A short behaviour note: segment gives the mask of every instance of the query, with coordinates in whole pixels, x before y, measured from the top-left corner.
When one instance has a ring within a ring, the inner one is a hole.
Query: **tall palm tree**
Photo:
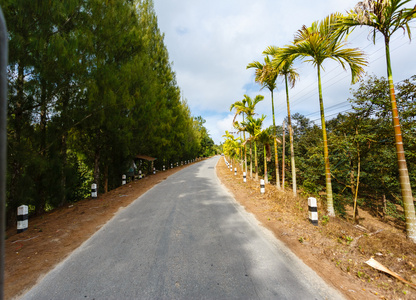
[[[282,48],[278,56],[278,60],[280,60],[281,64],[285,61],[292,61],[298,58],[307,58],[307,62],[311,62],[317,68],[319,98],[322,130],[324,146],[325,178],[326,178],[327,210],[329,216],[335,216],[333,201],[330,166],[329,161],[327,137],[324,112],[321,81],[321,71],[323,62],[327,59],[332,59],[339,62],[345,70],[348,64],[352,74],[352,83],[354,83],[361,77],[364,72],[363,68],[367,63],[362,52],[357,49],[345,48],[345,42],[341,40],[337,37],[338,32],[333,25],[337,23],[342,16],[338,14],[332,14],[320,22],[316,21],[309,27],[304,26],[298,31],[292,44]]]
[[[273,93],[274,89],[276,89],[276,80],[279,74],[276,69],[272,67],[270,59],[267,55],[264,59],[264,64],[257,61],[255,61],[247,65],[247,69],[250,68],[255,68],[255,81],[262,85],[262,89],[265,88],[269,89],[271,94],[272,110],[273,123],[274,133],[277,137],[277,130],[275,122],[274,102]],[[279,190],[280,188],[280,183],[278,163],[277,143],[274,139],[275,162],[276,180],[276,185]]]
[[[231,110],[235,109],[235,115],[233,120],[233,124],[235,124],[237,116],[241,114],[244,122],[244,116],[246,109],[247,111],[247,105],[246,107],[247,101],[245,97],[243,100],[234,102],[230,107],[230,111],[233,111]],[[245,143],[244,146],[244,171],[247,172],[247,153]],[[244,129],[243,131],[243,137],[244,141],[246,140],[245,133]],[[236,124],[237,126],[239,125],[237,124]]]
[[[263,100],[264,100],[264,96],[260,95],[258,95],[253,99],[247,95],[244,95],[244,97],[243,101],[245,101],[246,106],[243,110],[247,117],[248,116],[254,116],[255,112],[255,108],[258,103]],[[250,145],[250,176],[252,179],[252,153],[251,142]]]
[[[247,109],[246,113],[248,117],[253,117],[255,114],[255,108],[256,106],[259,102],[264,100],[264,96],[260,95],[256,95],[252,100],[249,96],[245,95],[244,96],[247,102]],[[257,180],[257,161],[255,164],[256,178]],[[250,157],[252,157],[252,153],[251,144],[250,142]],[[252,165],[251,163],[250,168],[251,168],[250,173],[251,179],[252,177]],[[255,155],[255,160],[257,160],[257,158]]]
[[[241,122],[241,126],[248,132],[250,133],[250,137],[247,141],[247,142],[252,141],[254,142],[254,149],[255,155],[254,153],[255,163],[255,179],[258,180],[258,173],[257,152],[257,145],[256,141],[258,140],[258,135],[260,134],[263,121],[267,117],[263,114],[262,117],[256,119],[251,115],[252,116],[248,116],[245,122]]]
[[[287,111],[288,115],[289,135],[290,140],[291,160],[292,181],[292,185],[293,195],[296,196],[297,194],[296,174],[295,157],[294,153],[293,132],[291,120],[290,106],[289,95],[289,84],[292,89],[300,75],[296,71],[296,70],[293,66],[293,60],[289,61],[280,61],[278,56],[279,48],[274,46],[270,46],[262,53],[266,55],[271,55],[273,58],[272,64],[276,69],[276,66],[281,66],[277,69],[279,73],[284,76],[285,85],[286,93]]]
[[[223,148],[224,154],[229,157],[232,162],[234,159],[238,159],[238,156],[241,143],[241,139],[240,138],[236,138],[231,134],[227,131],[226,130],[225,135],[222,136],[226,139],[225,140]]]
[[[389,82],[390,96],[395,137],[396,150],[399,170],[401,189],[401,193],[403,198],[406,226],[407,237],[416,243],[416,224],[415,211],[412,193],[404,150],[394,88],[390,54],[390,40],[392,35],[399,29],[405,33],[407,31],[409,39],[411,39],[411,33],[409,25],[409,21],[416,18],[416,6],[413,8],[404,8],[403,6],[411,0],[367,0],[358,3],[353,11],[352,9],[348,15],[344,17],[338,25],[340,29],[345,31],[356,26],[370,26],[374,44],[376,40],[376,33],[378,32],[382,34],[384,38],[386,57],[388,81]]]

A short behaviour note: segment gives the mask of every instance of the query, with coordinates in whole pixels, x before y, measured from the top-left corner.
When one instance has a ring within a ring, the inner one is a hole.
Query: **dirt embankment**
[[[416,284],[416,245],[407,240],[403,229],[403,224],[395,225],[392,219],[384,222],[362,210],[359,211],[360,225],[355,227],[352,222],[352,209],[347,210],[347,219],[326,217],[322,202],[318,200],[319,226],[313,226],[308,220],[308,203],[307,198],[300,195],[293,197],[292,190],[279,191],[275,186],[267,185],[265,194],[260,194],[260,184],[247,178],[247,183],[243,182],[242,169],[236,177],[226,166],[222,158],[217,165],[217,173],[222,182],[234,195],[240,204],[244,206],[246,210],[254,214],[261,223],[273,232],[276,237],[282,241],[299,257],[329,283],[344,293],[349,299],[416,299],[416,289],[412,288],[410,284],[403,283],[387,274],[376,270],[365,263],[372,257],[384,266],[398,274],[412,284]]]
[[[348,220],[323,218],[323,208],[318,204],[320,220],[317,227],[310,224],[307,218],[308,214],[307,199],[299,197],[294,198],[289,190],[282,192],[270,185],[266,185],[266,193],[261,195],[258,183],[249,179],[243,184],[241,169],[236,176],[227,169],[223,159],[220,160],[217,166],[217,173],[223,183],[246,209],[251,212],[298,256],[331,284],[338,288],[350,299],[416,299],[416,290],[390,276],[369,267],[365,263],[371,256],[409,281],[416,282],[416,245],[407,241],[403,232],[386,223],[381,222],[360,210],[361,227],[354,227]],[[45,274],[66,257],[113,217],[118,210],[127,206],[145,192],[168,176],[184,167],[180,167],[149,176],[144,179],[128,184],[99,197],[97,200],[87,199],[29,220],[29,230],[17,235],[15,228],[7,231],[5,279],[5,298],[10,299],[18,296],[31,287]]]

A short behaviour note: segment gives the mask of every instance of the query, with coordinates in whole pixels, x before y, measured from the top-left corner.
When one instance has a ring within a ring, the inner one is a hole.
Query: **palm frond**
[[[349,11],[347,15],[342,18],[338,26],[343,26],[345,30],[351,29],[358,26],[367,26],[371,27],[370,33],[375,44],[376,33],[379,32],[384,35],[387,40],[389,40],[393,33],[400,29],[405,33],[407,32],[409,39],[411,39],[411,33],[409,23],[410,20],[416,18],[416,6],[412,8],[404,8],[404,5],[411,1],[409,0],[366,0],[358,3],[353,10]]]

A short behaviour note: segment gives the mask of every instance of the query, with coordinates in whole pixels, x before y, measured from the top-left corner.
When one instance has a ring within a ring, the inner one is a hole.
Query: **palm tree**
[[[333,201],[330,166],[329,161],[327,137],[324,112],[321,81],[321,71],[323,62],[328,58],[339,62],[344,69],[346,69],[346,63],[349,67],[352,74],[352,83],[354,83],[361,77],[364,72],[363,68],[367,63],[362,52],[357,49],[344,48],[345,42],[340,40],[337,35],[338,34],[333,25],[337,23],[341,16],[340,14],[332,14],[320,22],[314,21],[310,27],[303,26],[296,34],[293,44],[286,46],[280,50],[277,58],[282,64],[286,61],[292,61],[298,58],[308,58],[307,61],[312,63],[317,68],[319,99],[324,148],[325,175],[326,181],[327,205],[327,211],[329,216],[335,216]]]
[[[341,30],[345,32],[350,28],[358,26],[370,26],[374,44],[376,40],[376,33],[379,32],[384,36],[388,79],[390,91],[390,96],[395,137],[396,149],[399,171],[402,197],[403,197],[407,237],[416,243],[416,224],[415,211],[412,193],[406,160],[405,156],[397,107],[391,67],[390,50],[390,41],[391,37],[397,30],[401,29],[404,33],[407,31],[409,39],[411,39],[411,33],[409,25],[409,21],[416,17],[416,6],[413,8],[404,8],[402,7],[411,0],[366,0],[357,4],[354,10],[351,10],[348,15],[344,17],[338,25]]]
[[[267,55],[264,59],[264,65],[259,62],[255,61],[247,65],[247,69],[250,68],[256,68],[255,75],[255,81],[261,84],[262,88],[268,88],[271,93],[272,110],[273,122],[274,133],[277,137],[277,130],[275,122],[274,101],[273,92],[276,87],[276,80],[279,74],[276,69],[272,67],[271,62]],[[278,163],[277,143],[274,139],[275,162],[276,180],[276,185],[279,190],[280,188],[280,183]]]
[[[241,140],[240,138],[236,138],[231,134],[227,131],[226,130],[225,135],[222,136],[226,139],[225,140],[223,148],[224,154],[229,157],[232,162],[234,159],[238,159],[239,150],[240,148]]]
[[[247,109],[246,113],[248,117],[253,117],[255,113],[255,108],[256,106],[259,102],[264,100],[264,96],[260,95],[256,95],[254,99],[251,99],[249,96],[245,95],[244,96],[247,102]],[[250,175],[252,179],[252,163],[251,161],[250,168]],[[250,144],[250,158],[252,158],[252,154],[251,143]],[[255,163],[256,179],[257,177],[257,163]],[[257,157],[254,158],[257,159]]]
[[[239,101],[237,101],[230,106],[230,110],[231,112],[234,108],[235,110],[235,115],[232,123],[238,126],[238,122],[237,124],[235,124],[237,116],[241,114],[243,118],[243,122],[244,120],[244,116],[246,109],[247,111],[247,105],[246,107],[247,101],[245,97],[243,100]],[[247,154],[245,144],[244,145],[244,171],[247,172]],[[245,133],[244,129],[243,131],[243,137],[244,141],[246,140]]]
[[[255,113],[255,108],[258,103],[264,99],[264,96],[260,95],[258,95],[253,99],[247,95],[244,95],[244,99],[242,100],[242,104],[243,102],[247,105],[245,107],[239,106],[239,109],[243,112],[249,117],[249,116],[253,116]],[[252,153],[251,142],[250,145],[250,176],[252,179]],[[240,126],[234,122],[234,126],[237,128]],[[245,131],[249,132],[246,130],[241,130],[239,131]]]
[[[247,121],[241,122],[241,127],[245,129],[246,131],[250,133],[250,138],[245,142],[253,141],[254,143],[254,149],[255,155],[254,153],[255,161],[255,179],[258,180],[258,173],[257,152],[257,145],[256,140],[257,142],[258,136],[261,131],[261,127],[263,122],[266,117],[265,115],[262,115],[262,117],[256,119],[252,116],[248,116],[246,120]]]
[[[299,77],[299,75],[293,67],[293,61],[279,61],[278,54],[280,48],[273,46],[269,46],[262,54],[270,55],[274,58],[272,64],[276,69],[276,66],[280,66],[278,70],[279,73],[284,76],[286,92],[287,110],[288,115],[289,135],[290,139],[291,159],[292,183],[292,188],[294,197],[297,195],[296,172],[295,159],[294,150],[293,135],[293,131],[291,121],[290,107],[289,96],[289,83],[291,88],[293,88],[296,82]]]

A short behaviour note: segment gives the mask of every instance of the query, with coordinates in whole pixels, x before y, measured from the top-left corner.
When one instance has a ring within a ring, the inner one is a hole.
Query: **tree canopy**
[[[9,88],[8,125],[7,219],[9,223],[14,221],[17,207],[22,204],[29,205],[31,212],[40,213],[69,201],[76,201],[88,196],[92,181],[98,184],[101,193],[121,185],[121,176],[129,167],[133,158],[139,153],[157,158],[156,167],[161,169],[162,165],[214,154],[214,145],[201,117],[193,118],[186,101],[182,99],[164,42],[164,36],[159,30],[152,0],[120,0],[116,1],[98,0],[36,1],[2,0],[2,6],[8,26],[10,50],[8,73]]]

